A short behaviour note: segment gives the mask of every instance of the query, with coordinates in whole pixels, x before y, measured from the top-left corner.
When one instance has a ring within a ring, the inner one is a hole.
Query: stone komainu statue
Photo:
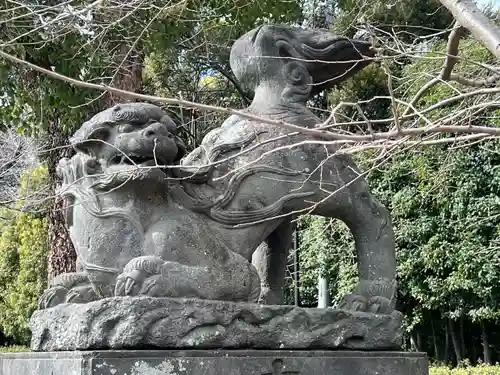
[[[344,309],[390,314],[394,310],[395,276],[396,267],[393,232],[389,213],[370,193],[367,183],[350,157],[338,152],[337,145],[277,126],[233,114],[218,128],[207,134],[198,148],[186,156],[184,145],[177,135],[177,125],[156,105],[144,103],[129,103],[117,105],[95,116],[83,125],[72,139],[77,155],[61,161],[59,170],[64,180],[58,192],[65,199],[66,217],[78,256],[78,272],[59,275],[40,299],[40,308],[46,308],[66,302],[81,303],[117,296],[184,297],[208,300],[257,301],[278,302],[286,261],[283,251],[292,228],[291,222],[298,213],[307,212],[343,220],[354,234],[358,258],[360,283],[355,293],[346,296]],[[231,51],[231,67],[237,79],[256,94],[246,113],[310,128],[321,122],[305,105],[311,96],[344,80],[368,65],[372,54],[369,43],[338,37],[326,31],[315,31],[265,24],[249,32],[235,42]],[[252,257],[263,240],[268,242],[268,259],[254,267]]]

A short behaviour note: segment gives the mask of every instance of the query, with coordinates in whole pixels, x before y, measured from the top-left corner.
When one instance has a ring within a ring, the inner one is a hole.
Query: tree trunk
[[[450,335],[449,334],[449,330],[447,322],[447,318],[444,318],[442,321],[444,322],[445,332],[445,349],[443,357],[444,362],[447,363],[448,363],[449,357],[449,339]]]
[[[472,350],[472,354],[471,363],[473,364],[477,363],[478,356],[477,354],[477,350],[475,340],[473,341]]]
[[[299,240],[298,233],[296,230],[293,235],[293,245],[292,249],[293,253],[293,262],[294,296],[294,306],[300,306],[300,290],[299,286],[300,278],[300,270],[299,245]]]
[[[419,353],[420,352],[424,351],[423,344],[422,335],[420,331],[417,331],[416,334],[416,340]]]
[[[439,349],[437,341],[436,333],[435,328],[434,321],[431,314],[430,320],[431,324],[432,336],[434,352],[434,356],[437,361],[441,360],[440,359],[439,353]]]
[[[462,362],[462,357],[461,348],[459,340],[459,336],[451,319],[448,319],[449,327],[454,350],[457,362],[458,364],[461,360]]]
[[[464,328],[464,316],[462,315],[460,319],[460,338],[461,350],[462,356],[466,358],[467,356],[467,352],[466,348],[467,348],[465,341]]]
[[[129,51],[129,47],[126,43],[122,43],[119,47],[113,59],[118,67],[114,80],[111,84],[113,87],[130,92],[137,92],[140,90],[142,82],[142,73],[143,67],[142,58],[137,51]],[[120,102],[129,102],[133,100],[128,97],[113,93],[107,93],[101,100],[99,104],[101,110]]]
[[[488,335],[486,323],[483,321],[480,322],[481,329],[482,343],[483,349],[484,363],[489,364],[491,364],[491,351],[490,351]]]
[[[49,232],[48,236],[49,246],[49,262],[48,275],[49,281],[56,276],[65,272],[75,272],[76,252],[69,236],[68,229],[65,222],[62,209],[63,207],[62,201],[56,197],[53,202],[52,207],[48,215],[49,223]],[[54,119],[49,126],[48,132],[51,143],[50,151],[47,156],[47,160],[50,188],[53,196],[55,196],[56,187],[60,182],[56,172],[56,167],[60,159],[71,155],[71,148],[65,147],[68,143],[68,137],[61,132],[61,127],[57,120],[57,111],[54,115]]]
[[[413,351],[417,352],[421,352],[422,351],[421,349],[419,337],[419,333],[418,333],[415,328],[410,334],[410,342],[412,350]]]

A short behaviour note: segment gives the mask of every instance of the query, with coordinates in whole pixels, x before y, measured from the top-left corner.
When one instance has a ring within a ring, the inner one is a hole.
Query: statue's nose
[[[173,137],[173,135],[160,124],[156,123],[157,124],[152,124],[143,130],[143,136],[147,139],[153,139],[157,138],[161,136],[165,136],[169,138]]]
[[[147,138],[154,138],[158,136],[158,132],[154,129],[147,128],[143,133],[143,135]]]

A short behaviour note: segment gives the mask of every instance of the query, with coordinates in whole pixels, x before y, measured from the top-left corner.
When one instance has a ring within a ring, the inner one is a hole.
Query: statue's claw
[[[85,303],[97,300],[99,298],[95,292],[91,284],[85,285],[77,286],[69,290],[67,294],[65,299],[67,303]]]
[[[144,282],[148,275],[146,271],[137,270],[136,268],[132,270],[126,273],[126,271],[122,274],[118,276],[117,281],[115,292],[117,295],[133,295],[136,294],[135,289]],[[119,294],[117,294],[116,291],[119,290]]]
[[[115,292],[115,296],[122,296],[131,295],[132,289],[136,281],[128,275],[126,273],[122,273],[124,274],[119,275],[116,280]]]
[[[94,291],[92,285],[88,284],[89,285],[82,285],[67,289],[66,287],[59,285],[51,287],[44,291],[39,299],[38,304],[38,309],[45,309],[65,303],[86,303],[98,299],[98,297]]]
[[[66,302],[66,297],[68,293],[68,289],[62,286],[55,286],[47,289],[43,292],[38,301],[38,309],[46,309]]]
[[[384,297],[378,296],[374,296],[369,299],[369,305],[368,307],[370,312],[381,314],[391,314],[394,309],[394,308],[390,299]]]
[[[58,275],[51,282],[50,287],[43,292],[38,301],[38,309],[44,309],[56,306],[65,303],[84,303],[93,301],[99,298],[95,292],[92,285],[88,279],[88,275],[84,272],[71,272]]]
[[[394,298],[388,296],[393,296],[395,293],[395,286],[391,283],[387,283],[379,281],[362,281],[358,287],[358,292],[355,294],[348,294],[344,296],[344,300],[340,307],[347,310],[354,311],[368,312],[378,314],[391,314],[395,308]]]
[[[122,274],[116,278],[115,296],[128,296],[145,295],[158,297],[165,296],[168,292],[170,283],[167,276],[162,275],[162,268],[166,263],[161,258],[149,256],[132,259],[126,266]]]
[[[348,294],[344,296],[343,304],[342,302],[340,306],[343,309],[353,311],[367,311],[367,306],[368,302],[366,298],[360,295],[354,294]]]

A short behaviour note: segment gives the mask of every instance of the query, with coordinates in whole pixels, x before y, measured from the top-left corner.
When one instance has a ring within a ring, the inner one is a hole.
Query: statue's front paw
[[[169,288],[170,284],[168,278],[162,275],[162,268],[166,263],[160,258],[152,256],[146,256],[133,259],[125,266],[123,273],[118,276],[116,280],[115,296],[129,296],[146,295],[156,297],[165,296]]]

